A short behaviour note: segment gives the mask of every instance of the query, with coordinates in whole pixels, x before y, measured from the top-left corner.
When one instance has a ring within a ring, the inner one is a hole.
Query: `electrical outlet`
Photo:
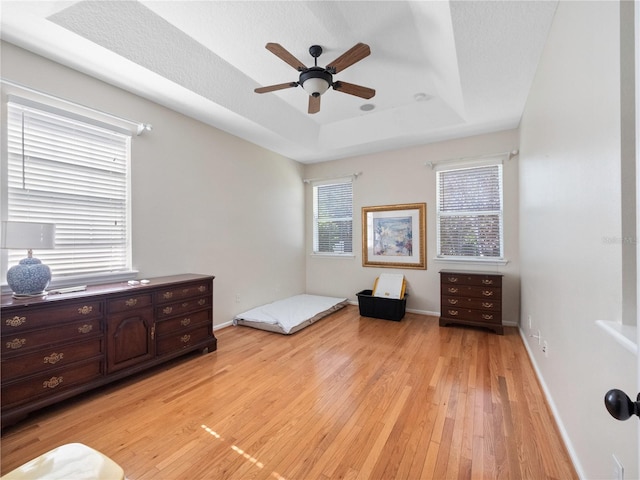
[[[236,294],[235,298],[235,302],[238,303],[240,303],[240,295],[238,294]]]
[[[544,340],[542,346],[542,352],[544,353],[545,357],[548,357],[548,344],[546,340]]]
[[[531,330],[532,328],[532,319],[531,315],[528,315],[528,329]]]
[[[615,480],[624,480],[624,468],[620,461],[619,461],[615,455],[612,455],[613,459],[613,477],[611,477]]]

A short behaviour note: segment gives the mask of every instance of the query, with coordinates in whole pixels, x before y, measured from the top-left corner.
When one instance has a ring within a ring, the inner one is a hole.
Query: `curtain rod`
[[[356,180],[358,176],[362,174],[362,172],[355,172],[355,173],[340,175],[334,175],[326,177],[320,177],[303,179],[304,184],[305,183],[312,183],[312,182],[338,179],[350,177]]]
[[[519,149],[512,149],[514,150],[490,154],[481,155],[477,156],[465,157],[451,158],[439,161],[433,162],[425,162],[424,166],[428,166],[433,169],[437,164],[446,163],[452,161],[462,161],[479,160],[496,157],[503,156],[507,156],[507,160],[510,160],[519,154]]]
[[[0,82],[50,99],[70,105],[74,107],[78,107],[129,124],[136,127],[136,134],[139,135],[146,131],[151,131],[153,127],[151,124],[141,122],[132,120],[122,117],[82,104],[35,89],[10,80],[0,77]]]

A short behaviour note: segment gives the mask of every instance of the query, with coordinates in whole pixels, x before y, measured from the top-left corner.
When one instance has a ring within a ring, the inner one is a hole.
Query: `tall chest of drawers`
[[[502,275],[498,274],[479,272],[467,272],[451,270],[441,270],[440,274],[441,280],[441,315],[439,321],[439,326],[445,326],[451,324],[465,325],[488,328],[499,334],[503,334],[502,315]]]
[[[124,283],[90,286],[86,291],[27,299],[14,299],[9,296],[2,296],[0,333],[1,391],[1,415],[3,427],[16,422],[32,411],[58,402],[83,392],[152,367],[188,352],[201,349],[216,350],[217,340],[213,333],[213,276],[185,274],[151,279],[149,284],[132,286]]]

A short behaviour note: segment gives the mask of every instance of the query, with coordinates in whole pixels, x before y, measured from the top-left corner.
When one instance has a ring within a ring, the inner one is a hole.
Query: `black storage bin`
[[[400,321],[405,315],[407,293],[403,299],[392,299],[372,296],[372,290],[364,290],[356,294],[358,298],[359,310],[361,316],[383,319],[387,320]]]

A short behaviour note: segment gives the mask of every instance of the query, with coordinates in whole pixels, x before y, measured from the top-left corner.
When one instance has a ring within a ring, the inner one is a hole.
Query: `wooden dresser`
[[[141,371],[194,350],[216,351],[217,341],[213,333],[213,276],[186,274],[150,279],[150,284],[130,286],[127,282],[90,286],[86,291],[26,299],[15,299],[8,295],[1,298],[1,415],[2,427],[15,423],[32,411]]]
[[[441,280],[441,315],[439,321],[439,326],[445,326],[449,324],[457,324],[488,328],[499,334],[503,334],[502,317],[502,275],[482,272],[467,272],[451,270],[441,270],[440,274]]]

